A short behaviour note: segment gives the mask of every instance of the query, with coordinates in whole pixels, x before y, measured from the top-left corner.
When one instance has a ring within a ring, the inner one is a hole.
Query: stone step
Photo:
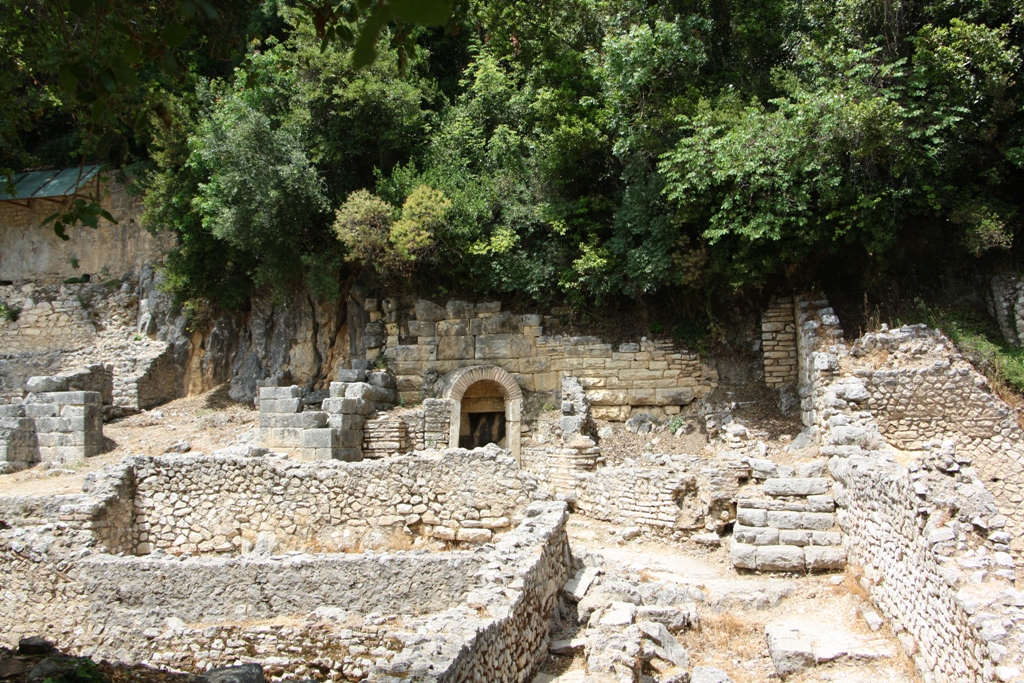
[[[740,543],[734,538],[730,548],[730,561],[735,568],[765,571],[806,572],[843,569],[846,564],[845,550],[841,547],[831,546],[757,545]]]
[[[799,501],[794,501],[777,498],[764,498],[742,497],[737,500],[737,508],[799,512],[835,512],[835,502],[830,494],[808,496]]]
[[[773,527],[750,527],[737,524],[733,529],[733,538],[740,543],[756,545],[831,546],[842,546],[842,533],[838,531],[828,531],[797,529],[780,529]]]
[[[805,512],[768,510],[743,507],[737,507],[736,525],[753,527],[773,527],[779,529],[800,529],[824,531],[831,529],[835,524],[835,517],[833,513],[823,512]]]
[[[762,491],[766,496],[779,497],[804,497],[827,494],[831,487],[831,479],[824,477],[783,477],[765,479],[762,485]]]

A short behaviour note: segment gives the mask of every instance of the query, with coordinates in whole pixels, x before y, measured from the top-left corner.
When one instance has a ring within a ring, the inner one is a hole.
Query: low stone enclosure
[[[90,480],[85,494],[48,501],[29,497],[0,499],[0,514],[14,528],[0,532],[5,582],[0,617],[6,639],[39,633],[85,654],[194,670],[255,657],[277,676],[316,673],[336,679],[383,681],[518,681],[535,669],[547,648],[548,621],[559,589],[571,574],[572,564],[564,529],[565,503],[532,501],[539,493],[511,459],[496,449],[358,463],[295,463],[276,458],[188,457],[132,458]],[[470,549],[354,552],[360,543],[387,545],[387,533],[403,534],[403,527],[414,536],[474,540]],[[305,550],[278,554],[283,547]]]

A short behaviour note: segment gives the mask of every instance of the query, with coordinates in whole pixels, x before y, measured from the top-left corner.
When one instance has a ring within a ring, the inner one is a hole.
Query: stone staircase
[[[832,481],[827,472],[824,461],[813,461],[796,467],[782,466],[765,461],[752,461],[752,472],[759,484],[737,499],[736,519],[730,550],[730,558],[733,568],[777,572],[807,572],[844,569],[846,564],[845,551],[842,546],[842,534],[836,525],[834,500],[831,491]]]

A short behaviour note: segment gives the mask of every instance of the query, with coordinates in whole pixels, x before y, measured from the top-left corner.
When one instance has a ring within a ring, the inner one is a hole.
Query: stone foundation
[[[82,551],[95,543],[92,529],[102,502],[86,495],[60,506],[63,523],[51,518],[39,527],[27,526],[26,517],[16,518],[13,528],[0,531],[0,566],[5,577],[5,598],[0,607],[0,639],[11,645],[24,635],[41,634],[69,652],[195,671],[256,660],[274,680],[317,672],[328,680],[509,681],[529,680],[547,653],[548,623],[559,589],[570,575],[571,558],[564,528],[566,513],[563,503],[535,503],[522,510],[523,523],[490,546],[437,553],[344,554],[170,558],[166,556],[124,557]],[[47,515],[53,506],[0,499],[0,508]]]

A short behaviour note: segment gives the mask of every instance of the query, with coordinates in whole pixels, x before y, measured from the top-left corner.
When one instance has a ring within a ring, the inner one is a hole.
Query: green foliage
[[[1007,387],[1019,394],[1024,393],[1024,348],[1009,345],[1005,341],[995,323],[988,317],[976,309],[959,306],[931,306],[920,299],[916,299],[911,313],[897,324],[924,323],[945,333],[968,359],[995,384]]]
[[[17,321],[21,311],[19,307],[0,302],[0,319],[2,319],[9,323],[12,323]]]
[[[706,3],[473,0],[216,3],[215,17],[194,0],[121,8],[121,1],[76,3],[85,14],[39,0],[23,5],[0,4],[0,41],[13,47],[0,58],[0,130],[5,159],[82,154],[136,161],[146,194],[146,226],[176,233],[179,247],[166,260],[166,285],[187,311],[243,307],[254,290],[282,291],[305,282],[322,296],[339,296],[341,284],[362,270],[392,287],[456,291],[542,303],[566,300],[579,304],[664,296],[702,305],[715,293],[752,294],[762,287],[798,286],[853,262],[877,277],[906,269],[923,240],[952,261],[1016,261],[1024,161],[1020,8],[1009,1],[987,3],[763,0]],[[85,197],[74,215],[54,216],[60,225],[101,216]],[[138,19],[130,28],[113,26],[116,17]]]
[[[87,658],[78,658],[75,666],[67,668],[57,675],[47,677],[42,683],[107,683],[109,680],[92,660]]]
[[[423,185],[413,189],[399,211],[382,199],[364,190],[353,192],[338,210],[333,228],[338,240],[347,248],[349,260],[359,262],[387,278],[408,275],[419,257],[434,245],[435,234],[443,225],[445,215],[451,203],[442,192]]]

